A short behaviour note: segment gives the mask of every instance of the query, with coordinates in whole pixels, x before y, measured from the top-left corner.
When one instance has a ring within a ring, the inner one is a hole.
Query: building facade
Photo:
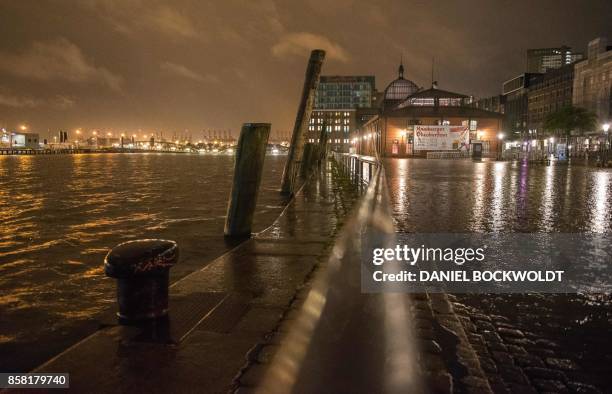
[[[545,73],[534,79],[528,91],[528,127],[532,135],[538,136],[543,134],[543,123],[548,115],[566,106],[572,105],[574,72],[574,64],[569,64],[557,69],[552,69]]]
[[[489,97],[485,98],[481,98],[473,102],[473,107],[484,110],[503,114],[505,111],[504,105],[505,103],[505,98],[502,94]]]
[[[547,48],[527,49],[527,73],[545,73],[551,70],[561,68],[562,66],[570,64],[583,59],[583,54],[574,52],[567,46],[563,46],[556,48]]]
[[[574,69],[573,94],[572,102],[574,106],[578,106],[594,112],[597,116],[600,123],[607,123],[611,121],[612,75],[612,46],[609,46],[606,38],[600,38],[590,41],[588,48],[588,58],[575,64]]]
[[[39,134],[35,133],[13,132],[8,132],[4,130],[0,136],[0,148],[17,148],[36,149],[40,148],[40,142]]]
[[[510,138],[518,138],[528,134],[528,124],[529,120],[528,103],[528,94],[531,84],[536,81],[541,74],[527,73],[523,73],[503,83],[502,92],[504,103],[504,118],[503,129],[508,133]]]
[[[356,111],[361,108],[371,108],[376,97],[375,76],[321,76],[318,89],[315,96],[315,102],[309,125],[307,142],[317,142],[320,138],[322,127],[326,128],[329,147],[335,150],[347,152],[350,146],[349,139],[350,133],[355,130],[357,123]]]
[[[381,106],[379,114],[375,116],[350,137],[354,153],[375,156],[390,157],[426,156],[431,152],[462,152],[467,155],[474,141],[482,143],[485,151],[495,155],[498,148],[498,138],[501,128],[503,115],[473,107],[471,97],[469,96],[443,90],[432,87],[431,89],[419,90],[396,103],[388,101]]]

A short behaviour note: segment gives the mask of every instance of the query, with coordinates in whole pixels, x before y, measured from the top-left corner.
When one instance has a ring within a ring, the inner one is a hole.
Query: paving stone
[[[499,367],[499,365],[506,366],[510,366],[514,365],[514,363],[513,359],[508,353],[496,351],[491,352],[493,358],[497,363]]]
[[[528,385],[512,384],[508,384],[508,388],[511,393],[514,394],[538,394],[537,390],[532,387]]]
[[[491,393],[490,387],[487,379],[474,376],[468,376],[461,380],[463,384],[467,386],[467,392],[476,394],[477,393]]]
[[[533,379],[548,380],[553,380],[566,381],[567,379],[564,373],[559,371],[547,368],[535,367],[526,367],[522,369],[529,377]]]
[[[558,393],[562,394],[571,392],[569,390],[562,381],[554,380],[534,379],[533,382],[534,386],[539,390],[543,392]]]
[[[524,374],[520,368],[512,366],[504,366],[499,368],[499,372],[502,377],[506,382],[518,384],[525,384],[525,385],[529,383],[527,378]]]
[[[522,367],[539,367],[543,368],[545,365],[541,358],[538,357],[534,355],[527,354],[525,355],[515,355],[513,356],[516,364],[517,364]]]
[[[535,344],[534,343],[533,341],[526,338],[508,337],[504,338],[508,344],[510,344],[527,347],[531,347]]]
[[[509,319],[507,317],[499,315],[491,315],[491,320],[498,323],[509,323]]]
[[[491,331],[495,331],[495,326],[491,323],[489,321],[481,320],[473,320],[479,331],[487,330]]]
[[[504,382],[502,378],[498,375],[493,373],[486,374],[489,381],[489,384],[493,392],[497,394],[498,392],[500,393],[504,393],[508,392],[508,391]]]
[[[501,338],[497,332],[493,331],[483,331],[482,334],[483,338],[488,342],[503,342],[502,338]]]
[[[487,345],[490,351],[495,351],[508,353],[508,349],[506,345],[500,342],[488,342]]]
[[[550,367],[563,370],[566,371],[574,371],[579,369],[579,367],[576,363],[571,360],[567,359],[556,358],[548,357],[550,358],[546,358],[546,364]]]
[[[473,350],[477,353],[479,357],[490,355],[489,354],[488,348],[484,345],[476,344],[472,344],[472,346]]]
[[[508,352],[514,356],[519,355],[526,355],[528,354],[526,350],[523,347],[515,345],[507,345]]]
[[[524,336],[523,332],[517,329],[515,329],[502,327],[497,330],[500,336],[504,337],[515,338],[524,338]]]
[[[532,348],[528,351],[532,354],[534,354],[544,358],[549,357],[555,356],[555,352],[554,351],[550,349],[536,348]]]
[[[579,394],[600,394],[603,392],[594,386],[587,384],[576,382],[571,382],[567,384],[568,388],[574,393]]]
[[[493,374],[498,372],[498,369],[493,359],[486,357],[480,357],[479,360],[482,370],[488,374]]]
[[[473,313],[472,315],[471,313],[471,318],[478,321],[491,322],[491,318],[488,316],[481,313]]]
[[[552,349],[558,349],[559,347],[560,346],[556,343],[552,341],[545,339],[538,339],[534,341],[536,342],[535,343],[538,347]]]

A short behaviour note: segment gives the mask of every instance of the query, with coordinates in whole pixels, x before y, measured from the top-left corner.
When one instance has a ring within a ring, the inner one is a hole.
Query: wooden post
[[[314,103],[314,98],[316,90],[318,86],[321,68],[325,55],[325,51],[317,49],[312,51],[310,57],[305,76],[301,99],[296,118],[287,159],[284,170],[280,193],[288,195],[294,193],[295,184],[299,169],[302,159],[304,147],[304,143]]]
[[[239,138],[235,158],[235,166],[232,187],[228,207],[224,233],[228,237],[250,237],[251,229],[263,168],[266,151],[271,125],[267,123],[245,123],[242,128]]]

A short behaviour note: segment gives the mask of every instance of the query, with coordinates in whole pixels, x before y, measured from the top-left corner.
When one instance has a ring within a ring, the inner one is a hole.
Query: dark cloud
[[[274,129],[290,129],[294,119],[308,53],[316,47],[326,49],[328,53],[323,73],[332,74],[375,74],[380,90],[395,76],[399,58],[403,55],[407,77],[424,87],[430,83],[432,61],[435,57],[435,76],[442,88],[480,96],[498,93],[503,81],[523,71],[526,48],[567,45],[583,51],[588,41],[597,36],[611,36],[612,2],[601,0],[582,2],[570,0],[508,1],[472,0],[468,1],[346,0],[306,0],[299,2],[264,0],[242,1],[167,0],[23,0],[0,3],[0,124],[8,126],[27,120],[35,129],[110,128],[117,130],[197,130],[214,128],[238,130],[243,121],[272,121]]]

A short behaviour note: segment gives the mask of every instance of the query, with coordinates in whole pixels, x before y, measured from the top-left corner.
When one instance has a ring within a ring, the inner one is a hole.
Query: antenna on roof
[[[431,88],[433,89],[437,88],[437,82],[432,79],[434,78],[433,76],[434,64],[436,63],[436,59],[433,55],[431,58]]]
[[[400,57],[400,65],[398,71],[399,79],[402,79],[403,77],[404,72],[403,61],[403,52]]]

